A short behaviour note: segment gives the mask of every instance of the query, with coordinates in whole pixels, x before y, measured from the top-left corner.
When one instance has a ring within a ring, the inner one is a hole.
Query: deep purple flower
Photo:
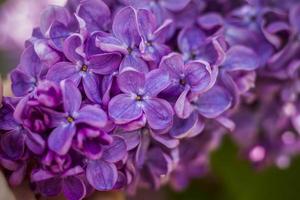
[[[208,37],[204,31],[202,31],[199,27],[193,26],[183,28],[179,34],[177,43],[178,43],[179,48],[183,55],[184,61],[199,59],[203,60],[207,62],[212,65],[219,65],[223,62],[225,55],[224,50],[222,44],[220,44],[218,36],[210,37]]]
[[[214,84],[216,80],[217,76],[217,69],[212,69],[208,63],[204,61],[199,60],[190,62],[185,65],[181,55],[176,53],[172,53],[162,59],[159,68],[167,71],[170,75],[171,83],[166,92],[169,96],[178,94],[178,98],[175,104],[175,111],[178,117],[183,118],[188,118],[193,111],[193,107],[190,102],[196,97],[204,93],[211,88]]]
[[[131,67],[139,71],[146,72],[148,71],[148,65],[141,57],[138,47],[141,42],[141,38],[138,31],[137,18],[136,10],[131,7],[126,7],[118,11],[113,21],[112,28],[112,35],[100,36],[97,39],[97,46],[104,51],[111,52],[119,52],[125,55],[122,62],[119,70],[121,71],[127,67]]]
[[[42,71],[43,66],[41,61],[37,55],[32,45],[31,45],[26,48],[21,57],[21,60],[19,65],[11,74],[12,85],[12,89],[13,93],[17,96],[24,96],[34,91],[42,75]]]
[[[97,190],[102,191],[106,191],[114,189],[115,185],[118,184],[119,175],[116,163],[124,159],[127,155],[127,150],[126,152],[127,147],[124,139],[118,136],[113,136],[113,141],[110,145],[104,146],[103,154],[101,158],[97,160],[89,160],[87,165],[86,172],[86,176],[89,183]]]
[[[47,74],[47,79],[52,81],[59,82],[63,80],[72,80],[75,85],[78,86],[82,79],[82,81],[85,93],[90,100],[96,103],[101,103],[100,85],[100,81],[97,74],[106,75],[111,73],[118,68],[121,58],[120,54],[114,53],[108,53],[93,55],[89,55],[86,47],[91,44],[86,44],[87,40],[84,39],[82,35],[77,34],[73,34],[65,40],[63,47],[65,54],[69,61],[70,62],[60,62],[56,64],[50,68]]]
[[[170,128],[172,124],[173,114],[173,110],[170,104],[166,100],[162,99],[156,97],[160,92],[168,87],[169,83],[169,75],[161,70],[157,69],[158,70],[153,70],[147,74],[142,73],[130,70],[122,73],[118,76],[118,84],[123,94],[120,94],[111,99],[108,110],[109,116],[114,120],[116,124],[123,124],[131,122],[145,116],[148,124],[152,129],[157,130],[164,130]]]
[[[43,159],[44,168],[38,169],[33,170],[31,176],[31,180],[36,186],[36,190],[44,196],[55,196],[63,192],[65,196],[69,199],[79,200],[85,198],[87,191],[86,185],[82,176],[84,172],[83,168],[78,165],[76,166],[72,166],[72,161],[70,155],[62,156],[58,156],[49,151]]]
[[[13,160],[17,160],[21,158],[24,154],[27,148],[36,154],[42,154],[45,148],[45,141],[41,136],[36,133],[32,132],[22,125],[22,122],[15,119],[14,116],[15,109],[11,104],[4,102],[3,106],[0,110],[1,119],[0,124],[0,128],[4,133],[0,137],[1,145],[1,150],[7,158]]]
[[[105,113],[99,106],[95,105],[89,105],[81,106],[82,98],[80,92],[76,87],[72,81],[61,81],[61,86],[63,98],[64,111],[63,113],[53,112],[55,111],[50,112],[52,126],[56,128],[51,132],[51,133],[48,139],[48,144],[50,149],[60,155],[66,154],[69,150],[72,144],[73,137],[75,136],[78,131],[77,124],[83,124],[97,128],[102,128],[106,125],[107,121],[107,117]]]

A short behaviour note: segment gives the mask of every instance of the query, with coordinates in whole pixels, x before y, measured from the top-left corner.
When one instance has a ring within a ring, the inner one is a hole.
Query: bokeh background
[[[154,193],[153,191],[142,191],[135,197],[128,197],[128,199],[141,200],[153,199],[158,200],[207,200],[287,200],[295,200],[300,199],[300,157],[294,159],[290,167],[283,170],[273,167],[257,171],[246,161],[239,156],[237,148],[230,139],[226,136],[221,146],[212,156],[210,173],[201,179],[192,181],[191,186],[184,191],[176,193],[167,187],[160,191]],[[9,72],[19,61],[19,57],[25,40],[30,36],[32,28],[37,25],[40,13],[49,3],[52,4],[63,5],[66,0],[0,0],[0,73],[3,79]]]

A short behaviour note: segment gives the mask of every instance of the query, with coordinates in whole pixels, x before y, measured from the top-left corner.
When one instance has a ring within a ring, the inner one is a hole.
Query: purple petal
[[[138,9],[137,12],[137,19],[138,29],[139,33],[143,39],[148,40],[146,39],[151,39],[152,35],[155,30],[156,26],[156,21],[155,17],[152,13],[151,11],[144,9]]]
[[[0,143],[2,152],[10,159],[15,160],[19,159],[24,154],[25,150],[25,132],[23,131],[14,130],[1,135],[1,138]]]
[[[143,73],[131,70],[130,70],[120,73],[117,80],[118,81],[118,85],[121,91],[125,93],[132,93],[139,94],[140,91],[144,88],[145,82],[145,76]]]
[[[145,89],[145,93],[150,96],[154,97],[158,95],[159,93],[165,89],[170,85],[170,81],[168,73],[163,70],[159,69],[154,69],[156,70],[153,70],[146,75]]]
[[[293,6],[290,11],[289,14],[289,19],[291,24],[299,34],[300,32],[300,24],[299,20],[300,14],[300,4],[296,4],[298,5]]]
[[[76,200],[83,199],[86,195],[86,188],[84,183],[80,178],[74,177],[68,177],[64,179],[62,186],[62,190],[64,194],[65,197],[69,200]]]
[[[117,132],[116,135],[121,137],[125,140],[127,148],[127,151],[129,151],[135,148],[140,142],[141,138],[141,134],[140,130],[136,130],[134,131],[129,132],[121,131]]]
[[[153,139],[166,147],[170,149],[172,149],[178,146],[179,144],[179,140],[175,138],[173,138],[168,134],[159,134],[152,131],[151,130],[151,135]]]
[[[200,96],[196,103],[196,106],[199,113],[205,117],[210,118],[214,118],[218,116],[224,112],[228,109],[229,109],[232,104],[232,98],[230,94],[223,88],[219,86],[215,86],[207,92]]]
[[[100,86],[100,82],[98,78],[95,74],[91,73],[86,73],[82,80],[83,85],[85,93],[89,100],[93,101],[92,102],[100,104],[101,102]]]
[[[69,169],[65,172],[63,173],[62,177],[65,178],[70,176],[74,176],[81,175],[84,171],[84,169],[80,166],[76,165],[78,166],[73,167]]]
[[[73,81],[75,85],[79,85],[81,78],[79,72],[79,71],[73,63],[65,62],[59,62],[50,68],[46,76],[46,79],[54,82],[59,83],[63,80],[71,80]]]
[[[39,135],[35,133],[28,132],[27,135],[26,140],[26,144],[29,149],[33,152],[38,155],[42,154],[45,149],[46,144],[45,143],[44,139]]]
[[[104,51],[111,52],[119,52],[123,54],[128,54],[127,46],[122,41],[115,37],[110,35],[106,36],[103,36],[97,37],[96,42],[96,46],[97,46]]]
[[[174,11],[179,11],[183,9],[188,5],[191,0],[162,0],[162,5],[169,10]]]
[[[149,167],[152,171],[156,175],[160,177],[166,175],[170,172],[172,166],[171,159],[159,148],[152,148],[148,153],[148,163]]]
[[[196,52],[205,42],[206,38],[205,33],[200,30],[199,28],[195,27],[189,27],[182,29],[180,33],[179,32],[178,40],[177,42],[181,52],[191,54],[189,53]],[[192,56],[190,55],[189,55],[187,56]]]
[[[75,125],[71,124],[69,125],[59,126],[52,131],[48,139],[48,143],[49,149],[50,149],[60,155],[65,155],[69,150],[71,146],[73,138],[76,132],[76,130]]]
[[[42,18],[40,26],[40,28],[43,34],[46,35],[54,21],[64,22],[66,26],[67,21],[70,20],[70,14],[67,9],[63,7],[57,6],[51,5],[53,6],[49,6],[43,13],[41,18]]]
[[[42,67],[42,64],[40,59],[36,53],[34,49],[34,46],[31,45],[26,48],[21,56],[20,64],[19,64],[18,68],[26,74],[36,78],[40,75]]]
[[[118,12],[115,16],[112,27],[113,32],[118,39],[122,40],[125,44],[130,46],[131,47],[135,45],[140,43],[140,39],[139,34],[137,28],[136,15],[136,11],[131,7],[126,7],[122,9],[118,11]]]
[[[86,172],[86,176],[89,183],[97,190],[101,191],[105,191],[112,190],[117,181],[118,177],[118,173],[117,169],[115,165],[102,160],[97,160],[93,161],[90,161],[87,166]]]
[[[129,69],[134,70],[145,73],[149,71],[147,63],[140,57],[138,55],[134,54],[128,54],[130,55],[126,55],[123,59],[120,66],[119,71],[122,72]]]
[[[85,22],[88,30],[90,32],[97,31],[102,29],[106,29],[110,21],[110,15],[111,15],[109,7],[102,1],[98,0],[87,0],[85,1],[81,1],[77,11],[78,16],[82,18]]]
[[[11,186],[18,186],[23,182],[26,175],[27,170],[27,166],[26,164],[22,164],[15,172],[14,170],[10,176],[8,181]]]
[[[58,62],[60,59],[60,55],[53,49],[48,45],[47,41],[43,40],[36,40],[38,41],[34,42],[34,49],[39,58],[40,58],[41,62],[46,64],[49,66],[51,66]]]
[[[169,74],[172,79],[179,79],[184,72],[184,64],[183,59],[181,55],[177,53],[172,53],[162,58],[161,62],[159,66],[159,68],[166,70]]]
[[[47,180],[52,178],[55,176],[52,173],[43,169],[39,169],[37,170],[33,170],[30,178],[32,182],[38,182]]]
[[[106,126],[107,122],[107,116],[106,114],[99,106],[95,105],[87,105],[82,108],[81,108],[77,117],[76,118],[76,123],[84,123],[90,125],[94,127],[98,127],[100,128]]]
[[[51,46],[59,51],[61,51],[63,50],[63,46],[65,39],[69,37],[72,33],[72,29],[71,31],[69,27],[68,27],[62,23],[55,21],[52,25],[50,30],[49,35],[51,39],[50,44]]]
[[[14,111],[13,107],[12,106],[8,104],[5,104],[1,107],[0,112],[0,129],[8,131],[16,129],[18,126],[17,122],[15,120],[13,115]]]
[[[155,41],[160,43],[164,43],[169,36],[170,34],[173,23],[173,21],[169,19],[166,20],[154,31],[153,36]]]
[[[42,195],[47,197],[56,196],[61,193],[62,187],[62,182],[60,178],[58,177],[54,177],[49,179],[37,182],[36,183],[37,191],[42,194]]]
[[[186,88],[181,94],[177,100],[175,104],[174,109],[178,117],[181,118],[185,119],[189,117],[193,111],[194,110],[192,105],[187,97],[188,94],[190,90],[188,89],[190,88]]]
[[[111,100],[108,107],[108,112],[110,117],[118,124],[124,124],[135,120],[141,117],[142,115],[142,110],[135,100],[135,99],[128,95],[124,94],[120,94],[111,99]]]
[[[258,66],[259,68],[259,59],[256,53],[251,49],[244,46],[241,46],[237,45],[232,47],[226,52],[226,57],[225,61],[223,65],[224,69],[231,71],[238,70],[247,70],[245,71],[255,70]]]
[[[79,34],[73,34],[67,38],[64,42],[63,46],[63,50],[64,54],[68,60],[75,64],[79,61],[83,61],[83,49],[84,37]]]
[[[72,114],[78,111],[81,105],[82,99],[81,94],[78,88],[75,86],[73,82],[69,80],[64,80],[66,81],[62,81],[60,85],[61,85],[63,97],[64,107],[65,112],[67,112],[70,114]]]
[[[141,133],[141,139],[138,147],[136,151],[135,158],[135,163],[138,169],[141,169],[143,166],[145,162],[146,156],[147,153],[150,145],[150,139],[148,130],[142,130]]]
[[[33,91],[35,87],[36,80],[32,77],[27,74],[26,74],[18,69],[17,69],[13,71],[10,76],[12,83],[12,90],[14,94],[15,95],[21,97],[19,96],[24,96],[29,93]]]
[[[190,117],[186,119],[181,119],[177,117],[174,118],[174,121],[173,126],[169,133],[172,137],[181,139],[182,138],[192,135],[196,135],[200,133],[203,129],[204,128],[204,124],[202,120],[199,119],[198,114],[197,112],[193,112],[191,116],[190,114]]]
[[[212,73],[211,69],[208,63],[203,61],[195,61],[188,63],[186,66],[186,78],[188,82],[191,87],[191,92],[197,93],[198,94],[203,92],[206,91],[212,87],[216,80],[216,74]]]
[[[158,130],[162,130],[171,127],[173,119],[173,110],[171,105],[166,101],[162,99],[156,98],[152,98],[154,99],[147,99],[143,108],[144,111],[147,118],[147,121],[149,125],[152,129]]]
[[[127,152],[127,147],[125,141],[122,137],[117,136],[113,136],[113,143],[108,146],[104,146],[104,151],[101,159],[102,159],[106,161],[111,163],[115,163],[121,160],[126,156]]]
[[[111,74],[119,68],[121,61],[122,58],[120,54],[116,53],[103,53],[105,54],[101,54],[95,55],[90,57],[88,67],[94,72],[98,74],[104,75],[108,75]]]

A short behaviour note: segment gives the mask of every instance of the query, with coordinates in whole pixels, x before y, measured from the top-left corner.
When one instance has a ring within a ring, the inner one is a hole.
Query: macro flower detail
[[[173,110],[170,104],[166,101],[157,97],[158,94],[169,86],[169,75],[161,70],[157,69],[150,72],[146,75],[143,73],[131,70],[126,71],[119,75],[118,80],[118,84],[123,94],[120,94],[111,99],[109,106],[109,116],[118,124],[123,124],[131,122],[145,116],[150,127],[155,130],[162,130],[170,128],[172,124]]]
[[[98,106],[88,105],[81,107],[82,98],[80,92],[73,83],[72,81],[62,81],[61,84],[63,100],[64,113],[54,112],[49,112],[52,122],[52,126],[56,127],[50,134],[48,141],[49,148],[53,151],[60,155],[65,155],[68,151],[72,145],[72,141],[78,130],[76,126],[80,123],[97,128],[101,128],[105,126],[107,122],[107,117],[104,111],[100,108]]]
[[[211,152],[219,147],[225,134],[237,144],[243,158],[248,159],[256,169],[272,165],[282,168],[288,167],[293,157],[300,154],[299,65],[300,3],[293,0],[282,3],[278,1],[229,1],[181,0],[68,0],[65,6],[50,6],[42,12],[39,26],[32,30],[32,36],[26,40],[19,64],[10,72],[12,96],[3,96],[2,86],[0,92],[0,166],[12,186],[20,185],[23,180],[29,180],[31,189],[35,194],[50,197],[62,194],[69,200],[87,199],[95,191],[122,191],[132,195],[141,188],[159,189],[168,184],[178,191],[187,187],[192,179],[204,176],[210,171]]]

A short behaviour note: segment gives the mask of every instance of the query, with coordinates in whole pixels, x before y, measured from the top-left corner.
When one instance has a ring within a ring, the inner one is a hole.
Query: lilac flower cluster
[[[19,64],[11,73],[13,97],[4,97],[0,111],[0,163],[6,170],[10,184],[17,185],[28,175],[34,191],[45,196],[54,196],[63,193],[67,199],[78,200],[88,196],[94,191],[124,190],[132,194],[140,187],[158,188],[169,183],[177,190],[187,186],[190,179],[201,176],[209,170],[209,153],[218,147],[224,133],[229,132],[242,148],[248,158],[256,164],[273,163],[283,166],[299,151],[300,115],[298,111],[298,95],[299,91],[298,71],[299,61],[300,5],[291,0],[283,5],[278,1],[258,0],[241,1],[201,0],[121,0],[117,1],[101,0],[69,0],[65,7],[49,6],[43,13],[40,26],[34,29],[32,36],[27,42]]]

